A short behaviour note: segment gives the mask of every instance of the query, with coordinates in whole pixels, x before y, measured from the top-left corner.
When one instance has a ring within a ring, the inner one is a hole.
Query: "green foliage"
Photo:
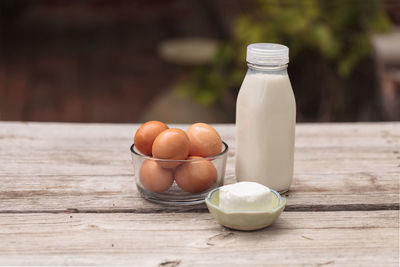
[[[295,0],[265,0],[255,2],[252,12],[239,16],[236,20],[234,31],[234,38],[222,45],[214,60],[210,64],[196,68],[191,75],[191,79],[178,88],[181,94],[193,96],[199,102],[206,105],[215,103],[228,88],[238,88],[245,74],[246,66],[245,61],[247,45],[251,43],[264,42],[281,43],[287,45],[290,49],[290,61],[295,61],[297,56],[303,51],[314,52],[335,66],[338,74],[343,78],[349,77],[361,61],[371,54],[369,39],[371,33],[389,30],[390,23],[381,6],[380,2],[376,0],[305,0],[301,1]]]

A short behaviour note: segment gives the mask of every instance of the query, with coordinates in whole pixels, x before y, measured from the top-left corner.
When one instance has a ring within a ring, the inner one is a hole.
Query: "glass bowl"
[[[214,156],[202,158],[198,158],[182,160],[172,160],[158,159],[141,154],[136,148],[133,143],[130,148],[134,173],[137,189],[145,199],[153,202],[172,205],[192,205],[204,203],[206,197],[210,191],[223,185],[225,173],[228,150],[228,145],[223,141],[223,147],[222,152]],[[150,179],[146,178],[151,176],[152,181],[161,181],[160,185],[166,183],[166,186],[150,188],[155,184],[149,181]],[[185,183],[180,182],[181,187],[178,185],[176,176],[181,181],[185,181]],[[169,185],[173,179],[171,186]],[[144,163],[147,166],[143,167]],[[163,168],[166,166],[170,168]],[[143,184],[147,184],[147,187]],[[195,188],[193,189],[193,183]]]

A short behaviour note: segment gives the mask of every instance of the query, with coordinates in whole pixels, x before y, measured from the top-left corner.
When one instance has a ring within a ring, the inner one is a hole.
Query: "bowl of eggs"
[[[178,128],[170,128],[164,123],[157,121],[149,121],[140,126],[134,137],[134,142],[130,148],[136,184],[139,191],[144,198],[153,202],[172,205],[191,205],[203,203],[205,198],[211,190],[223,185],[228,151],[228,145],[222,141],[217,131],[209,125],[204,123],[194,123],[185,131]]]

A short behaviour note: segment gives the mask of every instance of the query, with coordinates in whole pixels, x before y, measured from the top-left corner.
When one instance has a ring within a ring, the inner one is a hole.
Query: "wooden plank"
[[[313,266],[326,265],[342,265],[399,266],[399,211],[345,211],[343,212],[284,212],[275,224],[261,231],[245,232],[229,230],[218,225],[208,213],[126,214],[117,213],[113,214],[0,214],[0,263],[7,265],[122,265],[128,264],[140,266],[173,263],[185,266],[199,265],[226,266],[238,266],[258,264],[301,265]]]
[[[184,207],[162,206],[148,202],[141,198],[135,186],[133,178],[129,176],[49,176],[33,176],[31,177],[1,177],[2,183],[0,197],[0,213],[23,212],[56,212],[65,211],[88,212],[135,212],[190,211],[194,209],[206,211],[205,204],[193,207]],[[399,198],[398,191],[398,176],[394,175],[388,176],[382,176],[376,175],[376,180],[365,174],[332,175],[316,176],[311,175],[296,177],[290,192],[286,194],[287,198],[287,211],[304,210],[361,210],[398,209]]]
[[[0,212],[55,212],[71,210],[85,212],[116,211],[123,212],[190,211],[194,208],[166,207],[149,203],[140,197],[135,187],[129,149],[132,137],[139,125],[36,123],[14,123],[0,122]],[[350,210],[399,209],[400,147],[400,123],[374,123],[372,124],[302,124],[297,126],[295,177],[288,198],[287,210]],[[227,166],[226,183],[234,183],[234,125],[215,125],[218,130],[231,147]],[[202,205],[193,209],[205,210],[206,206]],[[178,125],[185,129],[188,125]]]

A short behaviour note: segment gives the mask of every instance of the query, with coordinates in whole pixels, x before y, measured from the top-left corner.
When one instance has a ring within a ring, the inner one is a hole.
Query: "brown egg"
[[[185,163],[177,167],[174,173],[176,184],[183,190],[187,192],[194,193],[199,193],[208,189],[215,185],[217,181],[218,176],[217,171],[213,164],[208,160],[199,160]],[[190,157],[187,159],[194,159],[196,158],[201,159],[201,157]]]
[[[168,127],[168,126],[161,122],[157,121],[151,121],[144,123],[136,132],[136,133],[134,137],[134,142],[135,146],[141,153],[145,155],[152,156],[152,146],[154,141],[159,134],[163,131],[169,128]]]
[[[153,157],[160,159],[177,160],[182,160],[186,159],[189,153],[190,142],[185,132],[180,129],[172,128],[164,131],[160,133],[154,141],[153,145],[152,150]],[[179,162],[165,162],[157,161],[161,166],[165,168],[173,168],[180,164]]]
[[[195,156],[207,157],[215,155],[221,152],[222,148],[222,142],[221,138],[218,133],[214,128],[207,124],[203,123],[195,123],[188,128],[186,132],[189,138],[190,142],[190,149],[189,154]]]
[[[173,174],[172,170],[166,169],[161,167],[156,161],[152,160],[145,160],[142,165],[140,170],[139,177],[141,184],[147,189],[153,192],[163,192],[169,189],[173,183],[174,179],[173,178]]]

